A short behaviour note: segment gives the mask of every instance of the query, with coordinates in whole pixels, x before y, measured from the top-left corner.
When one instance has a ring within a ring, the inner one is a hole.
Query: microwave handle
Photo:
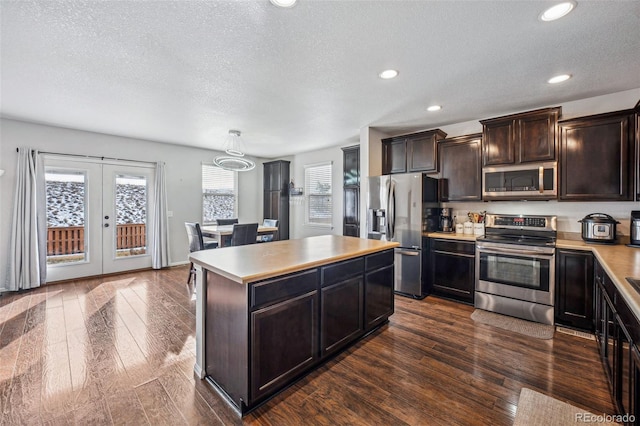
[[[539,168],[539,192],[542,194],[544,191],[544,168],[545,167],[541,166]]]

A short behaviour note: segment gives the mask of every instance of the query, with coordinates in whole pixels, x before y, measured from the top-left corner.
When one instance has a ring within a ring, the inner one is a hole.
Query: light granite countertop
[[[244,284],[328,264],[394,248],[400,245],[396,242],[389,242],[334,235],[324,235],[300,239],[276,241],[272,242],[231,247],[226,247],[192,253],[188,259],[194,263],[236,282]]]

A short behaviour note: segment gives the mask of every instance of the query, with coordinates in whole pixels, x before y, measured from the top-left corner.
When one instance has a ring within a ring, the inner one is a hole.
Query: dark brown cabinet
[[[481,151],[482,134],[472,134],[443,140],[439,142],[439,157],[441,177],[440,182],[440,200],[444,202],[457,201],[478,201],[482,200]]]
[[[430,244],[430,257],[431,289],[430,293],[472,304],[474,303],[475,280],[475,243],[471,242],[439,239],[431,239]]]
[[[278,219],[278,231],[275,236],[276,239],[283,240],[289,239],[289,192],[290,170],[290,162],[282,160],[275,161],[264,163],[263,176],[263,183],[264,187],[263,196],[263,219]]]
[[[383,323],[394,311],[394,254],[392,249],[378,254],[370,255],[366,257],[365,276],[365,290],[364,299],[365,307],[364,311],[365,319],[365,330],[370,330]]]
[[[360,222],[359,217],[360,212],[359,208],[360,200],[360,167],[359,146],[351,146],[353,147],[342,148],[343,152],[343,235],[359,237],[359,226]]]
[[[635,171],[636,177],[636,201],[640,201],[640,102],[639,100],[635,107],[636,120],[635,153],[635,161],[636,167]]]
[[[482,162],[483,166],[508,165],[531,162],[552,161],[556,159],[557,124],[561,111],[561,107],[554,107],[506,116],[483,120],[480,121],[483,126],[483,149]]]
[[[593,331],[593,311],[594,277],[593,254],[586,252],[558,249],[556,253],[556,296],[555,309],[556,323],[588,331]]]
[[[251,313],[251,391],[252,399],[256,400],[277,390],[302,371],[312,366],[318,360],[317,336],[318,291],[313,291]]]
[[[438,171],[438,141],[446,137],[447,134],[438,129],[407,135],[399,136],[382,140],[383,151],[382,156],[382,174],[387,174],[413,172],[417,172],[434,173]]]
[[[579,201],[634,201],[634,150],[635,116],[632,110],[572,119],[560,122],[560,199]]]

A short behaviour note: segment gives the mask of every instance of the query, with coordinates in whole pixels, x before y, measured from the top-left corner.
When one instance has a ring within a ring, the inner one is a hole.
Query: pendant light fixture
[[[231,171],[248,171],[255,168],[255,163],[248,159],[244,158],[244,144],[241,138],[241,132],[238,130],[229,130],[229,134],[225,142],[224,147],[226,155],[218,156],[214,159],[214,164],[223,169]]]

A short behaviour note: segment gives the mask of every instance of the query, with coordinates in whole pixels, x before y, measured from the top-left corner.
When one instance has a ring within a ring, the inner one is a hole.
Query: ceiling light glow
[[[569,13],[574,9],[576,5],[576,1],[567,1],[558,4],[547,9],[540,15],[539,19],[546,22],[555,20],[559,19],[563,17]]]
[[[394,78],[399,74],[397,70],[390,69],[388,70],[382,71],[379,75],[380,78],[385,79],[390,79]]]
[[[427,108],[427,111],[432,112],[438,111],[442,109],[443,108],[439,105],[432,105]]]
[[[561,75],[555,76],[549,79],[547,83],[554,84],[560,83],[566,81],[571,78],[571,75],[567,74],[563,74]]]
[[[270,2],[274,5],[278,7],[285,8],[289,8],[295,5],[297,1],[298,0],[270,0]]]

